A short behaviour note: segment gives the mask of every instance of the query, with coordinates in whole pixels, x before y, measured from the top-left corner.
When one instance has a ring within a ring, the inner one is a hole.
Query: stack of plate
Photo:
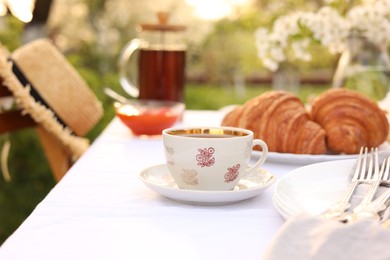
[[[279,212],[286,219],[295,214],[305,212],[309,214],[315,215],[324,211],[343,194],[349,182],[351,171],[356,160],[350,159],[348,160],[341,160],[318,163],[305,166],[296,169],[286,174],[275,183],[273,194],[273,202],[275,207]]]

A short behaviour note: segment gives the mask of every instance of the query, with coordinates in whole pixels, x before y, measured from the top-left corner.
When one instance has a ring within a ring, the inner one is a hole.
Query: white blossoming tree
[[[259,57],[263,63],[265,67],[272,71],[276,71],[281,63],[287,61],[311,61],[314,55],[310,51],[310,46],[317,43],[331,54],[338,54],[345,50],[349,38],[354,35],[364,37],[381,48],[388,48],[390,41],[390,0],[377,0],[375,1],[364,1],[364,3],[352,7],[344,12],[330,6],[325,6],[314,12],[296,12],[282,16],[275,21],[270,29],[266,28],[259,28],[256,33],[256,43]]]

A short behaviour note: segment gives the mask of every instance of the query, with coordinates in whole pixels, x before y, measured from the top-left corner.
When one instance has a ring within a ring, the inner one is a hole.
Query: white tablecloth
[[[133,138],[128,129],[124,127],[118,119],[114,119],[86,153],[69,171],[18,229],[0,248],[0,259],[68,259],[187,259],[246,259],[261,259],[266,246],[284,221],[272,205],[272,186],[258,196],[239,203],[221,206],[198,206],[179,203],[163,197],[149,189],[138,179],[138,173],[144,168],[165,162],[161,139],[146,140]],[[220,125],[221,114],[214,111],[187,111],[181,124],[188,125]],[[266,163],[264,167],[278,178],[297,166]]]

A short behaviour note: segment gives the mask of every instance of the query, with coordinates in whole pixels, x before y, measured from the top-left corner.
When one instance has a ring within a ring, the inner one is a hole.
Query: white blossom
[[[345,50],[348,43],[349,37],[353,35],[365,37],[372,43],[381,48],[387,48],[390,44],[390,0],[379,0],[375,1],[371,1],[352,7],[345,15],[341,15],[337,10],[329,6],[325,6],[321,8],[316,12],[297,12],[288,14],[277,19],[270,30],[263,28],[259,28],[255,35],[259,58],[263,61],[264,66],[273,71],[277,70],[280,63],[286,61],[289,56],[287,54],[288,48],[292,52],[293,58],[305,61],[310,61],[311,55],[308,49],[312,40],[319,42],[324,47],[332,54],[340,53]]]

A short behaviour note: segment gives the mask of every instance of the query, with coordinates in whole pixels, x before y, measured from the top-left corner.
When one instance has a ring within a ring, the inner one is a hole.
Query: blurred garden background
[[[187,26],[186,34],[187,52],[185,101],[187,109],[218,109],[226,105],[239,104],[272,88],[288,87],[289,83],[275,84],[276,73],[267,69],[258,57],[255,34],[259,27],[270,27],[275,20],[282,15],[295,10],[317,11],[321,6],[330,5],[341,10],[346,9],[360,1],[292,0],[163,0],[29,0],[0,0],[0,43],[11,51],[27,42],[40,37],[50,37],[87,82],[104,105],[104,119],[87,135],[91,142],[95,139],[114,116],[112,101],[104,95],[103,88],[107,86],[126,96],[119,83],[117,62],[120,51],[126,43],[137,36],[136,25],[140,23],[155,23],[157,11],[169,11],[171,24],[181,24]],[[16,229],[53,187],[55,183],[35,132],[31,129],[6,136],[0,136],[0,148],[5,139],[10,137],[12,145],[8,162],[12,180],[8,182],[0,175],[0,244]],[[295,60],[293,70],[298,79],[294,81],[293,91],[305,101],[311,96],[322,91],[330,86],[333,72],[337,63],[338,55],[332,55],[313,44],[310,48],[317,55],[309,62]]]

